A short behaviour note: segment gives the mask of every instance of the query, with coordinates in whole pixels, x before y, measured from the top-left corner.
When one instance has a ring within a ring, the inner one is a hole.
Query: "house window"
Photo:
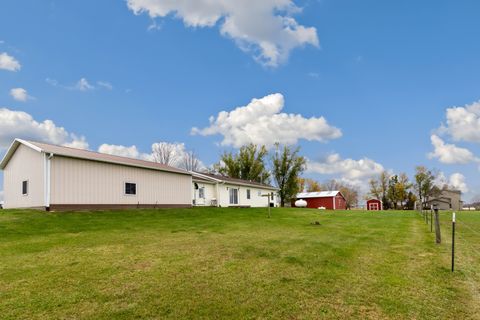
[[[125,183],[125,194],[128,195],[136,195],[136,183]]]
[[[198,189],[199,191],[199,198],[204,199],[205,199],[205,189],[206,188],[202,187]]]
[[[28,181],[23,181],[22,184],[22,195],[28,195]]]
[[[261,197],[262,195],[262,191],[260,190],[258,190],[258,196]]]
[[[247,189],[246,191],[246,195],[247,199],[251,199],[251,196],[250,189]]]
[[[229,196],[230,204],[238,204],[238,189],[229,188]]]

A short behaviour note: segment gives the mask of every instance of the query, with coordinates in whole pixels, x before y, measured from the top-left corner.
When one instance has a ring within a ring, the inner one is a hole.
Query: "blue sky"
[[[260,6],[253,1],[240,2],[221,0],[211,2],[184,0],[169,5],[167,0],[50,1],[4,0],[0,5],[0,54],[4,54],[3,67],[0,57],[0,109],[0,153],[4,152],[9,140],[16,136],[64,144],[79,142],[95,151],[103,144],[136,148],[140,154],[148,154],[154,142],[184,143],[187,149],[194,149],[205,164],[215,163],[223,150],[233,149],[246,140],[235,135],[225,142],[231,130],[244,130],[246,125],[235,127],[233,115],[224,123],[216,117],[221,111],[229,112],[272,94],[279,93],[284,98],[272,102],[280,114],[297,114],[299,119],[285,122],[302,151],[312,164],[307,174],[322,181],[333,177],[361,185],[382,168],[412,174],[415,165],[422,164],[442,171],[448,181],[468,190],[466,200],[479,194],[480,106],[474,103],[480,100],[480,58],[479,1],[381,1],[329,0],[313,1],[265,0]],[[276,141],[284,128],[282,117],[267,115],[250,123],[250,133],[263,126],[273,127],[267,136]],[[268,20],[288,22],[291,33],[272,27]],[[191,134],[192,127],[209,128],[217,134]],[[306,126],[317,126],[320,116],[326,120],[324,131]],[[219,121],[213,127],[208,123],[210,115]],[[436,146],[432,145],[432,134],[441,140]],[[52,120],[54,128],[43,125],[44,120]],[[259,136],[246,134],[254,142],[258,142]],[[332,128],[340,129],[341,136],[332,134]],[[106,146],[103,151],[115,152]],[[316,136],[312,142],[306,138]]]

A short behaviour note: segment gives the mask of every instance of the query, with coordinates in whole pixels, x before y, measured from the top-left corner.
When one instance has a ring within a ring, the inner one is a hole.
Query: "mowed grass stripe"
[[[34,319],[61,318],[93,319],[168,318],[237,318],[300,318],[305,319],[372,318],[413,319],[476,318],[471,308],[473,296],[464,275],[452,275],[448,270],[447,245],[435,246],[425,224],[417,214],[410,212],[327,212],[303,209],[273,209],[271,219],[266,218],[266,209],[195,208],[188,209],[64,213],[44,213],[29,211],[1,211],[0,216],[0,314],[7,319],[28,318]],[[311,225],[316,220],[321,225]]]

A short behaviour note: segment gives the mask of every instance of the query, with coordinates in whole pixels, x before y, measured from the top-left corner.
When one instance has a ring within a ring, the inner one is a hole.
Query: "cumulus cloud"
[[[460,192],[465,193],[469,192],[469,189],[467,185],[465,176],[463,174],[459,173],[455,173],[451,175],[449,179],[449,185],[456,189],[462,191]]]
[[[384,167],[380,164],[368,158],[356,160],[348,158],[349,159],[343,159],[339,154],[335,153],[329,155],[324,159],[317,161],[308,160],[307,165],[307,172],[325,175],[338,175],[340,180],[347,183],[364,189],[369,179],[377,176],[384,171]]]
[[[16,138],[32,140],[60,145],[80,147],[85,149],[88,148],[88,144],[83,136],[79,136],[73,133],[68,132],[65,128],[57,126],[52,120],[45,120],[42,122],[37,121],[29,114],[25,112],[12,110],[5,108],[0,108],[0,149],[4,149],[10,146],[11,142]]]
[[[456,146],[457,145],[445,143],[440,137],[435,134],[431,136],[431,141],[434,148],[434,151],[428,154],[428,158],[432,159],[436,158],[441,162],[445,164],[465,164],[470,163],[475,161],[479,161],[470,150]]]
[[[440,133],[445,133],[451,136],[454,141],[462,141],[480,143],[480,101],[463,107],[456,107],[448,108],[446,112],[446,123],[439,129]]]
[[[147,154],[142,154],[140,153],[135,145],[131,146],[116,145],[108,144],[103,144],[98,148],[98,152],[103,153],[120,156],[132,158],[147,159],[145,158],[150,155]]]
[[[222,145],[230,145],[236,147],[240,147],[246,144],[251,143],[272,147],[277,142],[283,144],[295,144],[301,139],[323,142],[341,137],[342,133],[340,129],[330,125],[324,117],[318,117],[304,118],[303,115],[280,113],[284,106],[284,98],[282,94],[277,93],[258,99],[253,99],[248,105],[244,106],[238,107],[231,111],[222,111],[215,117],[210,117],[210,126],[202,129],[192,128],[191,133],[205,136],[221,134],[223,137]]]
[[[128,7],[137,15],[146,12],[152,18],[163,18],[171,15],[180,20],[188,27],[211,27],[218,26],[222,35],[234,40],[243,51],[251,52],[257,61],[268,66],[275,67],[287,60],[291,50],[307,45],[319,46],[316,28],[312,27],[306,27],[298,23],[293,17],[294,13],[298,13],[302,10],[291,0],[247,0],[243,1],[215,0],[127,0]]]
[[[28,100],[33,99],[33,97],[29,96],[26,89],[22,88],[13,88],[10,90],[10,94],[14,100],[22,102],[26,102]]]
[[[11,71],[15,72],[20,70],[21,69],[21,65],[18,60],[4,52],[0,54],[0,69]]]

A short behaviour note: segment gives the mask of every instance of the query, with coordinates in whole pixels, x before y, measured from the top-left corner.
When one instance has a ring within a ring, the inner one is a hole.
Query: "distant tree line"
[[[439,172],[429,169],[424,166],[416,166],[412,182],[405,173],[395,174],[384,171],[378,177],[374,178],[369,181],[369,193],[366,197],[380,199],[383,203],[384,209],[394,209],[411,210],[415,209],[415,203],[419,203],[422,208],[426,208],[428,201],[439,196],[443,189],[449,188],[448,184],[439,185]]]

